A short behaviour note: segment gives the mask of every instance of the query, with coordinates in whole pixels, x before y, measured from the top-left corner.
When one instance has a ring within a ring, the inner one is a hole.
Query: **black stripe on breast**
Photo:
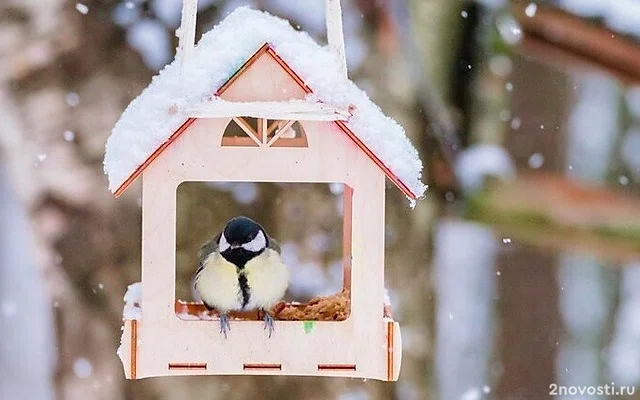
[[[242,302],[242,308],[246,307],[250,300],[250,289],[246,275],[244,269],[239,268],[237,269],[238,277],[238,282],[241,292],[243,301]]]

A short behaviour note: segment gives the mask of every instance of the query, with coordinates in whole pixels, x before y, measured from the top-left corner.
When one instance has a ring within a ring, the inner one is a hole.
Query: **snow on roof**
[[[190,60],[184,66],[181,74],[179,56],[159,73],[141,95],[132,101],[116,124],[107,142],[104,169],[109,179],[109,188],[113,193],[135,172],[137,168],[181,126],[189,116],[181,111],[171,114],[170,109],[186,110],[207,100],[267,41],[284,61],[313,89],[313,96],[332,106],[348,109],[350,104],[356,106],[352,116],[346,124],[359,138],[417,198],[424,194],[426,187],[421,181],[422,164],[417,152],[406,136],[403,128],[394,120],[384,115],[378,106],[369,99],[367,94],[340,73],[340,62],[328,48],[319,46],[307,33],[296,31],[287,21],[264,12],[242,7],[237,9],[210,31],[203,35]]]

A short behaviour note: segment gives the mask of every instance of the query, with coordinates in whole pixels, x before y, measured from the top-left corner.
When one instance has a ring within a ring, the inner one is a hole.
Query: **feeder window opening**
[[[275,320],[344,321],[350,316],[351,252],[350,228],[351,222],[351,189],[340,183],[265,183],[243,182],[183,182],[177,187],[175,312],[178,317],[184,320],[219,320],[218,310],[208,310],[194,284],[194,274],[201,260],[199,253],[203,245],[224,229],[227,222],[237,216],[246,216],[263,227],[269,239],[275,239],[280,256],[288,271],[288,284],[282,298],[275,302],[269,311]],[[262,311],[254,309],[242,309],[229,311],[230,319],[257,320],[263,317]],[[238,285],[238,299],[248,296],[247,304],[251,304],[251,276],[248,277],[248,293],[243,292]]]

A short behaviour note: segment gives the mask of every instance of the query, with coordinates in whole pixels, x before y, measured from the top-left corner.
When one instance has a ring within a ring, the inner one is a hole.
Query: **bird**
[[[270,237],[262,226],[248,217],[238,216],[229,220],[223,230],[202,246],[199,252],[199,265],[193,279],[195,292],[208,310],[216,309],[220,316],[220,332],[226,339],[230,326],[228,320],[228,311],[260,310],[263,314],[264,329],[269,331],[270,338],[274,330],[274,321],[269,311],[284,295],[289,285],[289,272],[280,255],[280,249],[276,241]]]

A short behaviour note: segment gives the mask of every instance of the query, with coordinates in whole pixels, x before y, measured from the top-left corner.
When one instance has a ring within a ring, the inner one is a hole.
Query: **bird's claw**
[[[274,330],[274,320],[272,316],[265,310],[263,310],[263,315],[264,313],[263,319],[265,323],[264,330],[268,330],[269,337],[270,339]]]
[[[228,319],[228,315],[225,313],[221,313],[220,316],[220,333],[225,335],[224,336],[226,340],[227,338],[227,332],[231,330],[230,327]]]

